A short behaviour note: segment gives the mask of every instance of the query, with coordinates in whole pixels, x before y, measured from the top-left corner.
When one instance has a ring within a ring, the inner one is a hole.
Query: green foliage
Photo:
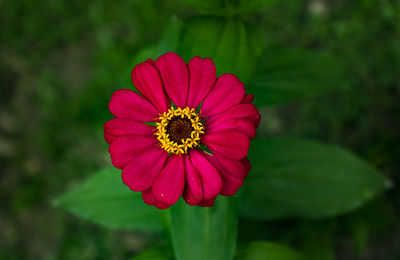
[[[243,198],[241,214],[248,217],[262,219],[272,219],[293,217],[318,218],[333,216],[344,213],[357,208],[384,190],[388,185],[388,181],[377,171],[349,152],[337,147],[323,144],[316,142],[291,139],[260,139],[253,143],[249,154],[253,167],[244,185]]]
[[[255,242],[251,242],[246,248],[239,251],[234,259],[241,260],[265,260],[269,259],[274,260],[305,260],[306,258],[302,255],[294,250],[284,245],[279,244],[275,243],[260,241]]]
[[[210,16],[198,16],[189,19],[184,23],[180,41],[177,52],[187,61],[194,56],[207,57],[212,58],[216,65],[218,75],[225,73],[232,73],[238,76],[242,82],[246,82],[252,74],[254,69],[257,57],[261,54],[262,48],[262,37],[258,29],[253,25],[245,23],[241,20],[237,19],[225,18]]]
[[[368,224],[363,218],[358,219],[356,218],[351,218],[353,219],[349,220],[350,230],[352,237],[354,245],[355,251],[359,254],[364,251],[367,245],[369,236],[371,234],[371,230]]]
[[[201,1],[191,0],[180,0],[187,4],[197,8],[202,11],[209,14],[213,14],[231,16],[241,14],[254,12],[258,12],[265,8],[266,8],[275,3],[279,0],[205,0]]]
[[[215,11],[223,9],[225,5],[223,0],[218,0],[214,1],[210,0],[201,1],[191,0],[180,0],[186,4],[190,5],[199,9],[202,10],[208,11],[214,13]]]
[[[159,245],[146,250],[143,252],[132,258],[130,259],[133,260],[175,260],[171,246],[168,244],[162,244],[164,245]]]
[[[232,8],[234,13],[239,14],[244,13],[259,12],[266,8],[267,8],[280,1],[281,0],[231,0],[234,4],[233,8]]]
[[[158,56],[159,56],[168,52],[176,52],[176,49],[179,44],[179,40],[182,28],[182,21],[175,16],[172,16],[169,21],[169,22],[165,28],[162,37],[159,42],[158,45],[157,51]]]
[[[159,243],[157,235],[153,237],[143,232],[117,232],[73,217],[46,205],[54,196],[108,163],[101,124],[112,117],[107,107],[112,92],[120,88],[133,88],[130,77],[132,66],[149,58],[155,58],[168,51],[186,51],[190,59],[190,38],[196,51],[218,60],[218,71],[237,73],[246,83],[247,92],[256,94],[255,101],[259,107],[301,100],[293,104],[262,109],[263,121],[258,131],[259,136],[276,135],[306,137],[346,147],[380,170],[395,183],[399,182],[399,95],[398,72],[400,67],[399,28],[400,4],[396,1],[353,1],[293,0],[289,1],[259,0],[166,0],[68,1],[58,0],[34,2],[27,0],[10,1],[0,0],[0,161],[3,173],[0,188],[1,219],[0,228],[0,259],[124,259],[151,245]],[[336,259],[397,259],[400,253],[396,243],[399,239],[400,194],[396,184],[384,197],[360,209],[352,208],[350,214],[321,221],[306,221],[306,228],[302,218],[265,221],[240,218],[238,238],[243,244],[256,239],[283,243],[304,251],[309,258],[319,260]],[[136,229],[137,222],[123,225],[121,218],[114,219],[109,212],[121,214],[122,208],[150,210],[137,195],[123,186],[116,170],[110,170],[109,178],[114,188],[124,189],[122,202],[111,207],[105,198],[107,208],[92,208],[98,201],[91,194],[93,189],[77,198],[79,209],[69,201],[67,205],[90,220],[95,218],[107,227]],[[172,246],[156,246],[137,256],[141,259],[173,258]],[[161,221],[152,215],[140,224],[146,231],[150,220],[151,231],[161,230]],[[213,44],[201,46],[203,39],[214,35],[218,38],[205,40],[222,45],[216,54]],[[309,187],[310,181],[297,178],[292,187]],[[260,195],[251,202],[258,206],[271,201]],[[332,206],[331,197],[338,196],[342,201],[341,186],[336,194],[322,198],[328,199],[328,206]],[[305,199],[292,192],[282,200]],[[191,18],[196,9],[209,16]],[[255,164],[256,172],[251,172],[247,180],[254,184],[253,175],[261,169]],[[270,43],[261,56],[263,37]],[[276,207],[263,205],[259,209],[275,211]],[[299,204],[289,214],[299,218],[298,211]],[[229,48],[233,48],[232,60],[226,61]],[[200,24],[192,26],[196,19],[204,21],[205,28]],[[199,30],[202,37],[189,36]],[[309,203],[315,201],[307,190]],[[235,62],[246,64],[236,69]],[[95,202],[81,202],[85,197]],[[251,230],[246,236],[240,231]],[[355,192],[361,183],[357,179]],[[368,199],[361,199],[360,204],[366,203]],[[327,181],[338,183],[336,178]],[[271,182],[277,181],[273,174]],[[344,70],[347,78],[341,77]],[[347,177],[353,178],[353,171]]]
[[[248,91],[255,95],[255,105],[264,106],[280,104],[299,99],[311,97],[329,92],[348,89],[348,84],[342,70],[342,65],[330,54],[325,51],[311,50],[303,48],[266,48],[257,65],[257,71],[247,86]]]
[[[145,204],[141,197],[141,193],[137,193],[133,192],[122,183],[119,170],[113,167],[109,167],[102,170],[92,176],[81,185],[63,195],[55,201],[55,205],[60,206],[80,217],[90,220],[112,229],[134,229],[141,230],[158,231],[162,230],[162,211],[156,209]]]
[[[232,73],[238,76],[242,81],[247,82],[253,73],[257,59],[261,54],[263,49],[263,40],[260,30],[255,26],[239,19],[216,17],[218,16],[198,16],[190,18],[183,22],[176,17],[172,16],[164,31],[163,35],[157,47],[149,46],[139,51],[136,55],[133,63],[136,64],[145,60],[145,55],[154,59],[163,54],[171,51],[176,52],[182,56],[187,62],[194,56],[207,57],[213,59],[219,75],[226,73]]]
[[[373,200],[357,211],[344,217],[343,221],[344,225],[348,228],[350,233],[353,240],[354,248],[358,255],[364,252],[368,244],[371,234],[382,232],[388,230],[392,226],[396,226],[396,215],[388,200],[381,196]]]
[[[184,260],[188,259],[197,260],[229,260],[233,258],[236,246],[237,226],[238,222],[237,211],[237,200],[233,197],[223,197],[219,196],[216,200],[214,206],[210,208],[206,207],[188,206],[182,199],[170,209],[171,235],[174,249],[177,260]]]
[[[331,222],[323,221],[315,221],[313,222],[307,222],[301,227],[302,239],[302,246],[304,254],[306,255],[308,260],[335,260],[334,251],[334,246],[332,233],[333,227]]]

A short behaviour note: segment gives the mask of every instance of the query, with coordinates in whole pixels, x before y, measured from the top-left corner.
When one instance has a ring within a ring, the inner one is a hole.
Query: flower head
[[[215,66],[212,60],[208,58],[193,57],[187,65],[177,54],[171,52],[161,56],[155,61],[150,59],[134,67],[131,75],[133,83],[140,94],[128,89],[117,90],[113,94],[108,107],[115,118],[104,124],[104,138],[110,145],[109,150],[113,165],[122,170],[122,180],[132,190],[141,192],[145,203],[164,209],[174,204],[182,196],[189,205],[212,206],[216,197],[220,194],[226,196],[234,195],[242,184],[251,166],[249,160],[246,158],[251,140],[255,135],[255,129],[260,121],[260,114],[252,102],[254,96],[245,94],[244,84],[233,74],[223,74],[217,78]]]

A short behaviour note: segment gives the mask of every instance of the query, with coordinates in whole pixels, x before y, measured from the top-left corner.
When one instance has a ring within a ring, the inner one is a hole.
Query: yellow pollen
[[[160,114],[159,118],[160,122],[156,122],[157,127],[157,131],[155,134],[160,143],[160,146],[169,153],[178,154],[186,154],[188,150],[199,146],[201,135],[204,134],[204,128],[199,115],[195,111],[195,109],[187,107],[183,109],[181,108],[176,108],[171,107],[167,112]]]

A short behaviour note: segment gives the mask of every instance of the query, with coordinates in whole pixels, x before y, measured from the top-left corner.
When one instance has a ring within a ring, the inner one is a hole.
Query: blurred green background
[[[111,231],[71,215],[62,210],[51,206],[52,199],[83,180],[97,169],[109,165],[106,143],[103,139],[102,124],[111,118],[107,105],[112,92],[121,88],[131,88],[130,73],[138,51],[158,43],[167,24],[177,19],[182,20],[200,12],[180,1],[166,0],[78,1],[60,1],[0,0],[0,259],[126,259],[145,249],[154,241],[163,241],[162,235],[131,231]],[[394,185],[389,191],[363,208],[339,217],[315,221],[308,220],[256,221],[241,219],[239,226],[239,243],[251,240],[279,241],[302,249],[313,259],[400,259],[400,190],[396,185],[400,180],[400,35],[400,1],[370,0],[282,0],[264,10],[243,16],[245,20],[256,25],[261,29],[266,50],[281,47],[294,47],[311,52],[315,50],[331,53],[344,75],[343,85],[324,95],[304,95],[304,99],[260,109],[263,117],[258,135],[263,137],[288,136],[316,139],[350,149],[391,179]],[[330,76],[338,73],[327,66],[316,66],[313,73],[326,76],[319,80],[329,85]],[[272,55],[272,61],[280,62],[280,55]],[[261,59],[255,66],[255,70],[265,62]]]

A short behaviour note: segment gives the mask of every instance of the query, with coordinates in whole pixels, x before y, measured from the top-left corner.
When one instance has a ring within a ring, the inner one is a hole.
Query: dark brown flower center
[[[190,120],[186,118],[184,118],[177,116],[178,117],[174,117],[171,119],[166,127],[166,133],[170,135],[169,136],[170,140],[177,143],[178,144],[182,144],[182,139],[190,138],[191,137],[191,133],[194,129],[193,128]]]

